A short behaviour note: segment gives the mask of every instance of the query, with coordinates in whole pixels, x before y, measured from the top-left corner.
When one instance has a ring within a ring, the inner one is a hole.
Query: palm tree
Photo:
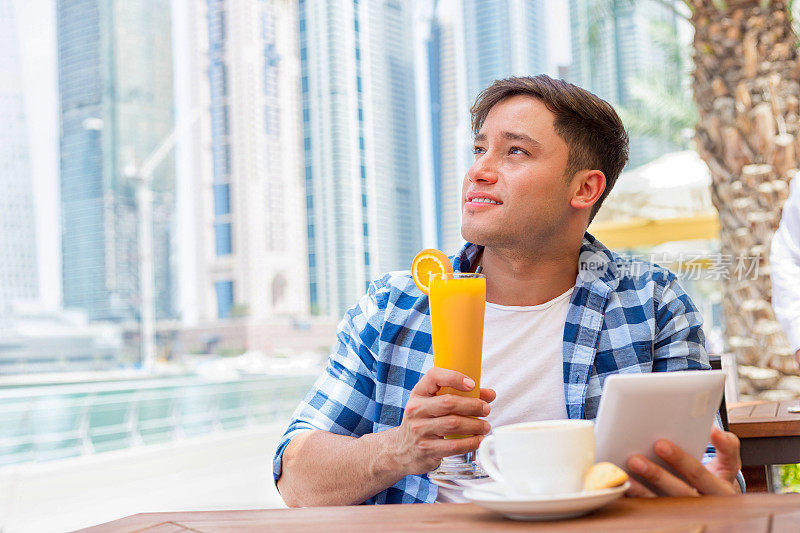
[[[787,341],[775,319],[771,306],[768,254],[771,239],[779,223],[783,203],[788,195],[788,183],[798,167],[800,144],[798,108],[800,104],[800,66],[797,37],[791,25],[791,0],[687,0],[694,29],[694,59],[693,91],[699,117],[696,129],[697,150],[710,168],[712,176],[712,200],[719,213],[721,228],[720,240],[722,264],[726,269],[723,298],[727,342],[741,364],[795,373],[795,364]]]
[[[697,111],[690,92],[684,82],[689,76],[689,50],[680,40],[675,26],[664,21],[655,21],[650,22],[649,35],[654,45],[661,53],[668,63],[678,65],[678,70],[664,69],[662,65],[650,68],[626,81],[630,104],[618,106],[617,110],[627,129],[633,135],[644,136],[665,141],[677,149],[690,149],[693,145],[692,137],[694,128],[697,123]]]
[[[782,205],[788,195],[788,183],[796,170],[800,153],[800,66],[796,28],[800,14],[796,13],[792,29],[792,0],[683,0],[688,12],[675,0],[652,0],[672,9],[677,15],[688,19],[694,28],[693,53],[694,70],[692,86],[695,105],[682,100],[680,88],[663,79],[663,73],[647,74],[630,82],[634,105],[619,109],[632,133],[662,138],[680,144],[679,132],[689,124],[694,125],[696,147],[712,173],[712,199],[721,219],[720,260],[714,271],[722,273],[727,349],[735,354],[743,369],[752,366],[796,374],[792,351],[772,312],[768,257],[770,241],[779,223]],[[613,19],[620,10],[630,6],[633,0],[594,0],[590,5],[594,31],[589,33],[589,40],[598,38],[596,29],[603,20]],[[775,374],[763,380],[745,380],[743,393],[776,386],[779,376]],[[663,44],[668,46],[669,36],[663,36]]]

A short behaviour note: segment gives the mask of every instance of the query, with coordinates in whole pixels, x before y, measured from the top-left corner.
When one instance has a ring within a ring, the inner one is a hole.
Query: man
[[[435,394],[443,385],[470,391],[475,384],[463,374],[433,367],[427,297],[416,288],[408,271],[389,273],[371,284],[366,294],[346,314],[326,370],[300,405],[273,459],[276,483],[286,503],[291,506],[428,502],[437,501],[438,488],[425,477],[444,457],[475,450],[494,424],[557,418],[595,418],[604,379],[611,374],[708,368],[699,314],[670,271],[649,264],[622,260],[585,231],[627,161],[628,140],[620,119],[609,104],[572,84],[542,76],[498,80],[480,95],[472,109],[475,160],[463,181],[462,235],[468,242],[452,260],[455,271],[472,271],[480,264],[488,282],[482,370],[482,388],[478,399]],[[735,478],[740,467],[737,437],[717,430],[710,436],[717,455],[704,466],[664,440],[656,443],[656,451],[690,482],[678,478],[638,455],[628,465],[645,483],[634,483],[630,495],[734,494],[740,490]],[[442,439],[451,433],[476,435],[461,439]],[[592,268],[579,270],[579,260]]]
[[[791,347],[794,352],[796,362],[800,367],[800,285],[798,281],[800,277],[800,185],[796,176],[790,183],[790,195],[783,207],[780,225],[772,240],[770,250],[770,270],[772,286],[772,303],[775,314],[788,338]]]

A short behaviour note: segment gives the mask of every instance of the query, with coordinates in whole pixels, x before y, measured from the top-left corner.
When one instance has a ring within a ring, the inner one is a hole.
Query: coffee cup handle
[[[480,444],[478,450],[478,457],[482,467],[490,477],[499,482],[504,483],[503,477],[500,473],[498,468],[495,463],[493,457],[494,453],[495,435],[489,435],[484,438]]]

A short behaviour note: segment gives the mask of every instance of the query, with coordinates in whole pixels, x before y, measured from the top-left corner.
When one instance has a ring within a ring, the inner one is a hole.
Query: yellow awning
[[[656,220],[637,218],[619,222],[600,222],[590,225],[588,231],[607,247],[611,249],[626,249],[658,245],[668,242],[691,240],[709,240],[718,238],[720,229],[717,212],[710,212],[691,216]]]

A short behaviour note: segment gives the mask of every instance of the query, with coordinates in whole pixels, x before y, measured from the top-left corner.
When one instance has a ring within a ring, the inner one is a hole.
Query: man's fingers
[[[493,389],[485,388],[480,388],[480,399],[485,401],[485,402],[489,403],[495,400],[497,395]]]
[[[685,479],[687,484],[704,494],[731,494],[735,493],[733,486],[729,482],[718,477],[708,470],[701,462],[685,453],[682,449],[670,442],[662,439],[656,442],[654,448],[659,457],[669,464]]]
[[[430,419],[429,425],[430,429],[430,434],[441,436],[456,435],[481,435],[489,433],[491,427],[489,423],[484,420],[456,415],[450,415],[443,417]]]
[[[740,442],[737,436],[730,432],[726,432],[714,426],[711,433],[711,444],[715,447],[717,462],[721,464],[735,476],[737,472],[741,469]]]
[[[633,478],[629,478],[630,488],[626,491],[625,495],[629,497],[644,497],[655,498],[656,494],[640,483]]]
[[[490,408],[486,402],[477,398],[462,397],[451,394],[444,394],[439,396],[426,399],[420,401],[421,406],[417,412],[418,416],[436,417],[440,417],[452,414],[465,416],[480,417],[488,415]]]
[[[666,495],[671,496],[699,496],[698,492],[694,488],[653,462],[640,455],[634,455],[628,461],[628,466],[633,473],[638,476],[650,486],[659,490]]]
[[[476,435],[471,437],[448,439],[440,439],[436,444],[436,448],[439,452],[441,457],[447,457],[476,451],[484,437],[481,435]]]
[[[435,367],[426,372],[412,390],[412,394],[424,396],[434,396],[443,387],[449,387],[466,392],[472,390],[475,386],[475,382],[470,378],[462,373],[451,370]]]

